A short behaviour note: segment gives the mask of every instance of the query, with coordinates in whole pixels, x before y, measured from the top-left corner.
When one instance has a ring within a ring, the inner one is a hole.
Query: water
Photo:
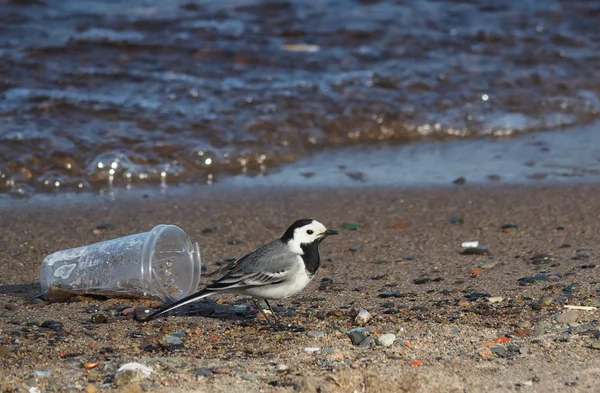
[[[22,195],[59,190],[88,190],[109,185],[116,186],[212,182],[221,179],[268,173],[321,152],[354,152],[352,163],[359,167],[383,152],[408,143],[442,141],[488,136],[495,138],[567,129],[567,135],[599,119],[600,103],[600,31],[597,27],[600,5],[594,1],[474,0],[403,1],[385,0],[282,1],[236,0],[222,2],[77,0],[4,1],[0,17],[0,192]],[[583,147],[564,159],[565,163],[596,153]],[[435,163],[452,162],[456,157],[451,155]],[[360,162],[363,152],[372,152]]]

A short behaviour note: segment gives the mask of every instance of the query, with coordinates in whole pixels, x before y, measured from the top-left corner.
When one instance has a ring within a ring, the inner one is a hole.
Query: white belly
[[[307,273],[303,263],[300,263],[297,270],[293,272],[290,272],[289,279],[281,283],[276,285],[252,288],[246,289],[244,292],[249,295],[260,299],[275,300],[287,298],[295,295],[302,291],[310,282],[313,279]]]

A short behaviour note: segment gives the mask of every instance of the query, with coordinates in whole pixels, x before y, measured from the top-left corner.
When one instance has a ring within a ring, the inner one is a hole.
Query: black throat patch
[[[318,248],[319,241],[314,243],[301,244],[301,248],[303,252],[302,258],[304,262],[305,267],[307,271],[311,276],[315,274],[318,269],[320,265],[320,258]]]

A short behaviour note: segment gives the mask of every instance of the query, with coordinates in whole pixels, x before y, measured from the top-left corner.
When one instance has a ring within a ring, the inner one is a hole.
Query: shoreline
[[[479,137],[435,142],[427,141],[397,145],[360,146],[331,148],[309,154],[290,163],[260,169],[227,173],[211,172],[206,168],[206,173],[191,177],[183,176],[177,184],[177,178],[165,176],[165,185],[132,181],[131,189],[127,188],[122,177],[117,176],[113,187],[99,184],[83,192],[76,192],[58,188],[45,188],[45,192],[24,192],[31,200],[52,199],[53,195],[60,195],[69,200],[76,199],[81,195],[104,195],[107,199],[121,195],[145,193],[151,195],[166,193],[179,196],[196,191],[200,192],[214,188],[234,191],[267,187],[325,189],[330,188],[399,187],[416,189],[454,186],[454,182],[461,178],[468,186],[555,185],[594,184],[600,180],[600,144],[599,121],[563,130],[551,130],[503,138],[497,137]],[[20,199],[7,194],[0,194],[0,204]]]
[[[593,332],[599,325],[598,311],[578,311],[574,321],[556,320],[567,311],[564,304],[600,307],[598,269],[581,267],[600,264],[599,185],[507,186],[466,186],[409,189],[377,187],[330,189],[272,188],[232,193],[226,187],[180,193],[175,197],[150,195],[92,203],[54,204],[50,201],[0,207],[3,227],[0,254],[0,346],[9,348],[0,358],[0,392],[34,383],[41,391],[94,389],[128,391],[301,392],[362,390],[380,392],[402,389],[408,392],[445,391],[505,391],[519,386],[528,391],[550,392],[557,391],[592,392],[596,388],[600,366]],[[195,305],[179,314],[145,324],[127,320],[108,324],[94,324],[89,321],[94,312],[115,316],[125,307],[158,303],[125,299],[100,300],[84,296],[70,302],[46,304],[30,300],[37,294],[41,260],[51,252],[145,231],[160,223],[178,224],[201,247],[202,259],[209,272],[217,268],[216,261],[239,256],[280,235],[295,218],[312,217],[337,230],[343,222],[361,222],[360,230],[342,230],[342,234],[326,241],[320,248],[323,263],[312,283],[298,296],[277,303],[285,321],[303,326],[307,332],[266,332],[255,311],[245,307],[247,300],[226,294]],[[345,331],[359,326],[353,320],[359,309],[367,309],[374,317],[366,326],[374,339],[387,332],[397,338],[391,347],[371,346],[362,349],[352,344]],[[144,363],[155,371],[151,378],[123,386],[114,381],[117,368],[130,361]],[[478,239],[493,255],[462,255],[461,242]],[[182,347],[165,345],[165,337],[182,331]],[[521,286],[519,279],[545,273],[550,278]],[[502,231],[504,224],[517,224],[519,229]],[[93,370],[81,367],[88,362],[100,362]],[[94,232],[97,226],[110,221],[108,229]],[[462,217],[463,224],[450,224],[451,217]],[[544,252],[550,255],[547,260],[531,258]],[[49,320],[59,321],[60,325],[42,324]],[[321,284],[327,276],[334,280],[329,284]],[[540,308],[534,304],[548,297]]]

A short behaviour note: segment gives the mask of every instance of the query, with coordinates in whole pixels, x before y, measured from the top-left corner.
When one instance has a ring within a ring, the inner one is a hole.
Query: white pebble
[[[304,349],[306,352],[311,353],[316,352],[320,350],[320,347],[305,347]]]
[[[393,334],[382,334],[376,339],[377,344],[382,346],[387,347],[392,345],[396,339],[396,336]]]
[[[477,241],[466,241],[461,244],[461,246],[464,248],[475,248],[479,246],[479,242]]]
[[[488,300],[489,303],[498,303],[503,301],[505,299],[502,297],[496,296],[498,297],[489,297]]]
[[[356,318],[355,317],[355,322],[358,324],[363,325],[369,322],[372,317],[370,313],[366,310],[362,309],[363,310],[360,310]]]
[[[144,375],[144,376],[149,377],[153,372],[153,370],[148,367],[147,366],[140,363],[135,362],[131,362],[123,365],[117,370],[117,374],[119,374],[128,371],[137,372]]]

